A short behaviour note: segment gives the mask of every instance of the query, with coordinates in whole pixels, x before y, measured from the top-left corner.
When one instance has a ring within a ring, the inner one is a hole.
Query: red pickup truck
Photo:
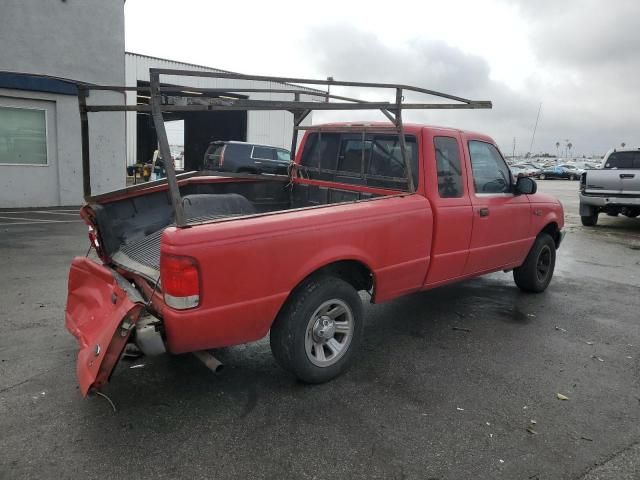
[[[218,177],[205,174],[177,177],[187,224],[183,227],[173,226],[167,183],[131,191],[118,191],[96,197],[82,208],[81,214],[89,226],[89,238],[103,264],[81,256],[73,260],[69,277],[66,325],[80,343],[77,372],[83,395],[107,382],[127,342],[135,342],[146,354],[193,352],[257,341],[269,333],[272,352],[281,366],[305,382],[325,382],[347,369],[365,332],[360,291],[368,291],[374,304],[404,295],[496,271],[512,270],[516,285],[527,292],[543,292],[553,276],[557,248],[563,237],[563,208],[557,199],[536,192],[536,183],[527,177],[515,180],[493,140],[484,135],[447,128],[405,124],[404,131],[415,191],[410,193],[398,133],[381,124],[333,124],[313,127],[305,132],[291,176]]]

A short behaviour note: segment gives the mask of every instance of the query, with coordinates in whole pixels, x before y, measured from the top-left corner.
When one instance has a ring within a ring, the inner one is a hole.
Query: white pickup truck
[[[634,218],[640,216],[640,148],[619,148],[608,151],[605,156],[602,169],[596,170],[588,170],[580,176],[580,213],[582,224],[587,227],[596,225],[599,213],[603,212],[611,216],[622,214],[630,218]]]

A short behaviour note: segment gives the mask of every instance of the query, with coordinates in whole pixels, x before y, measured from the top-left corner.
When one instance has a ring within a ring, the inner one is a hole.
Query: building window
[[[0,164],[27,165],[47,165],[47,149],[46,114],[45,110],[8,107],[0,106]]]

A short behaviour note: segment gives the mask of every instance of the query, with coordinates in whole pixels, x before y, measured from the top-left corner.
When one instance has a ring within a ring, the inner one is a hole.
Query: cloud
[[[485,83],[489,75],[489,66],[484,59],[466,54],[441,42],[430,43],[418,41],[413,42],[405,49],[399,49],[386,45],[373,34],[368,32],[356,31],[342,26],[314,27],[313,37],[325,39],[316,44],[314,53],[317,63],[321,68],[347,78],[356,78],[364,76],[373,81],[386,82],[400,82],[422,84],[427,78],[434,89],[445,88],[449,91],[470,91],[481,87],[480,82]]]
[[[604,68],[613,64],[626,65],[631,61],[637,66],[637,55],[640,48],[640,31],[637,27],[640,10],[640,3],[635,0],[617,0],[613,1],[593,0],[565,0],[561,1],[547,0],[532,2],[525,0],[506,0],[518,7],[523,15],[532,23],[531,39],[534,51],[542,62],[549,62],[569,66]]]
[[[307,50],[311,53],[317,71],[337,79],[403,83],[432,89],[476,100],[493,100],[493,110],[407,112],[406,119],[415,121],[481,131],[494,137],[504,151],[511,153],[514,136],[517,142],[516,151],[522,153],[529,151],[538,106],[543,102],[542,113],[533,151],[555,152],[555,142],[570,138],[578,154],[601,153],[623,141],[629,144],[640,144],[638,128],[640,124],[640,90],[635,86],[640,75],[640,64],[634,57],[640,46],[640,30],[632,28],[633,19],[638,18],[640,3],[624,2],[623,15],[616,14],[614,9],[596,0],[556,2],[543,0],[534,8],[526,0],[504,0],[517,6],[530,23],[530,44],[541,70],[532,73],[521,89],[517,90],[491,78],[490,64],[483,57],[469,54],[440,41],[417,38],[402,44],[392,45],[385,43],[374,33],[357,30],[350,26],[338,25],[316,27],[309,30]],[[363,119],[362,114],[351,114],[351,119]],[[326,114],[319,114],[313,120],[323,120]],[[371,92],[359,93],[371,99]]]
[[[492,110],[420,111],[406,111],[405,120],[476,130],[492,135],[510,151],[513,135],[523,139],[530,138],[538,106],[536,101],[511,89],[504,84],[491,79],[489,63],[481,57],[469,54],[439,41],[414,40],[403,46],[390,46],[380,41],[374,34],[355,30],[342,26],[317,27],[310,33],[309,42],[312,46],[317,69],[337,79],[409,84],[475,100],[492,100],[494,106]],[[379,118],[376,113],[347,113],[339,116],[346,119]],[[369,99],[375,99],[375,93],[355,91],[347,93]],[[407,96],[407,100],[422,101],[434,101],[426,97]],[[327,115],[316,113],[314,119],[324,121]],[[313,40],[318,38],[328,39],[317,43]],[[393,96],[391,91],[385,100],[391,100]]]

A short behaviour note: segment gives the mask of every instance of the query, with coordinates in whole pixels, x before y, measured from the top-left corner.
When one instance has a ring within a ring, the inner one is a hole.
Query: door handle
[[[487,208],[480,208],[479,211],[479,215],[482,217],[488,217],[489,215],[489,209]]]
[[[622,179],[631,178],[635,178],[635,174],[621,174],[618,176]]]

